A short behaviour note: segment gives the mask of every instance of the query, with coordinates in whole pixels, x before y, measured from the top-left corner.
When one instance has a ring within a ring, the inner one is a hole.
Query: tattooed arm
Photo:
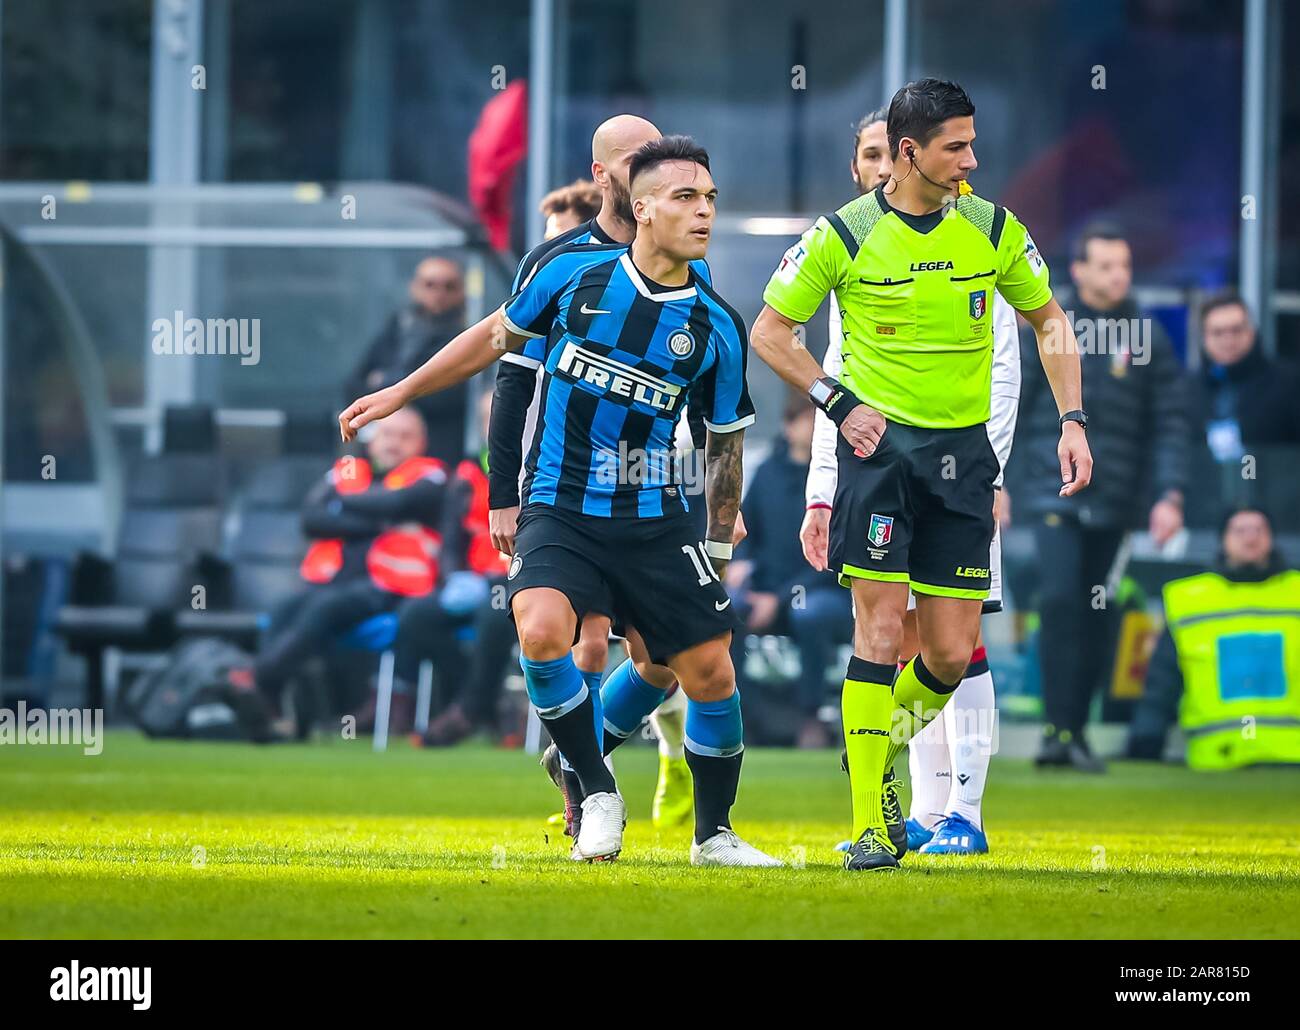
[[[731,545],[735,526],[739,516],[743,477],[742,461],[744,431],[738,430],[726,433],[708,432],[706,446],[706,476],[705,491],[708,517],[706,535],[707,540]],[[712,561],[716,572],[721,576],[725,570],[728,561],[713,557]]]

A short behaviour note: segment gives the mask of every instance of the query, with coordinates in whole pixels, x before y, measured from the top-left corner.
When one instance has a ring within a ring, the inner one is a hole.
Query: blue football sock
[[[533,661],[521,656],[520,663],[524,676],[527,692],[539,715],[543,720],[558,718],[579,705],[584,699],[587,692],[583,678],[570,653],[551,661]]]
[[[548,661],[534,661],[520,657],[529,696],[558,748],[571,765],[581,784],[583,795],[616,790],[613,778],[604,764],[599,735],[595,733],[598,693],[590,689],[573,661],[572,653],[568,653],[560,658]]]
[[[685,758],[692,775],[695,789],[695,843],[701,844],[724,828],[730,828],[730,811],[735,802],[743,757],[743,727],[739,694],[737,690],[727,699],[714,702],[699,702],[688,700],[685,727]]]
[[[734,691],[731,696],[722,701],[702,702],[688,699],[685,726],[685,749],[700,755],[719,757],[731,757],[743,750],[743,727],[739,691]]]
[[[603,703],[601,684],[602,671],[591,672],[581,671],[582,677],[592,699],[593,705],[593,720],[597,740],[603,740],[604,726]]]
[[[606,755],[631,736],[647,717],[666,699],[666,693],[646,681],[637,673],[633,661],[629,658],[614,670],[601,688],[601,699],[604,707],[603,730]]]
[[[589,672],[580,670],[583,680],[587,687],[593,702],[593,719],[598,740],[602,740],[604,736],[603,715],[600,681],[601,677],[601,672]],[[573,772],[573,767],[566,757],[561,753],[560,758],[561,769],[567,772]]]

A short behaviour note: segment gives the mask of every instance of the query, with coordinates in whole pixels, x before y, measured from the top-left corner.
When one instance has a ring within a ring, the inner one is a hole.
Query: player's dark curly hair
[[[853,135],[853,154],[856,159],[858,146],[862,132],[869,126],[877,122],[883,122],[887,120],[887,110],[884,106],[867,113],[855,123]]]
[[[975,112],[975,106],[964,89],[954,82],[932,78],[925,78],[907,84],[898,90],[890,102],[887,117],[887,135],[891,157],[897,161],[900,142],[903,137],[909,137],[924,145],[939,129],[946,120],[956,117],[972,116]]]
[[[700,165],[707,170],[711,170],[707,151],[690,136],[682,135],[670,135],[648,141],[640,147],[631,159],[629,170],[629,183],[635,182],[639,175],[668,161],[689,161]]]

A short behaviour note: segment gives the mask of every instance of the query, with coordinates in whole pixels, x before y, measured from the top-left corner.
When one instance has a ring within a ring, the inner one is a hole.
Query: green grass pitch
[[[742,835],[796,866],[777,870],[692,869],[687,829],[656,833],[647,819],[656,765],[652,748],[628,748],[617,759],[631,820],[621,861],[587,866],[567,861],[567,842],[544,824],[557,799],[535,760],[521,753],[474,746],[435,752],[410,750],[402,741],[380,756],[364,741],[278,747],[153,742],[119,731],[108,735],[102,756],[85,757],[79,748],[27,745],[0,747],[0,937],[866,937],[1295,937],[1300,934],[1300,769],[1213,775],[1118,762],[1106,777],[1036,773],[1027,763],[995,758],[986,809],[993,851],[983,858],[908,857],[897,874],[849,875],[831,848],[847,831],[847,788],[835,754],[750,749],[735,822]]]

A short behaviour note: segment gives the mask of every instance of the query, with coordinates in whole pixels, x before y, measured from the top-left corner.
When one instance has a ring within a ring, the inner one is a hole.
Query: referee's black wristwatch
[[[1059,427],[1063,428],[1065,422],[1070,421],[1076,422],[1086,431],[1089,421],[1086,412],[1081,409],[1077,409],[1068,411],[1061,415],[1059,421]]]

